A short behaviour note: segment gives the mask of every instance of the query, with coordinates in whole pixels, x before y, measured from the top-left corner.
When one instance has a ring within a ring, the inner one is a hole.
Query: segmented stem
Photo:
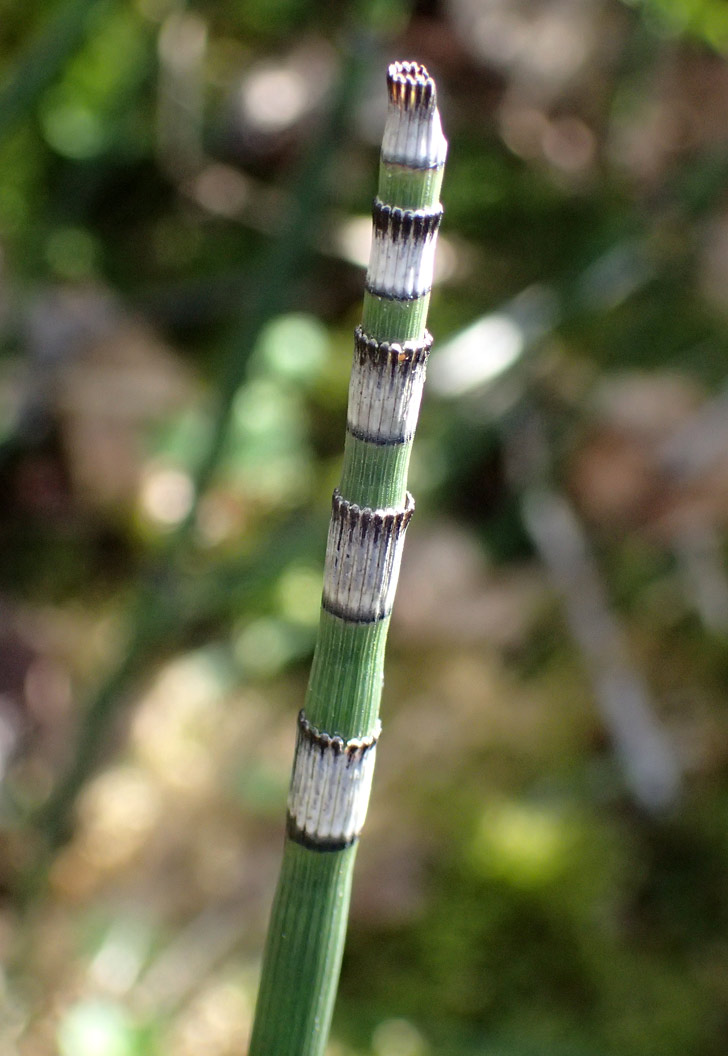
[[[425,328],[433,271],[436,239],[442,213],[439,197],[447,146],[441,130],[434,82],[423,66],[412,62],[393,63],[388,70],[389,107],[382,148],[378,193],[373,206],[373,242],[366,279],[362,325],[356,330],[341,485],[334,493],[326,554],[320,626],[305,705],[299,716],[298,736],[288,803],[288,818],[283,864],[272,912],[249,1056],[322,1056],[327,1040],[344,942],[356,843],[365,819],[380,728],[379,713],[385,646],[405,535],[415,505],[406,488],[408,466],[432,339]]]

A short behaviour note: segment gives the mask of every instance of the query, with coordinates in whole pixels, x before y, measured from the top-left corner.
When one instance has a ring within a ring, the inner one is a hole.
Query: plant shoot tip
[[[432,109],[436,103],[436,94],[435,83],[423,64],[413,61],[400,61],[392,63],[388,68],[387,78],[389,97],[391,103],[404,110],[411,110],[423,108]]]

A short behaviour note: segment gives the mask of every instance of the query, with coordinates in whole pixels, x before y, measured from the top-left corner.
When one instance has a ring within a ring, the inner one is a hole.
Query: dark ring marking
[[[379,198],[375,198],[372,211],[374,233],[387,236],[394,242],[403,241],[424,242],[438,231],[444,212],[442,204],[433,209],[409,210],[383,203]]]
[[[444,167],[444,163],[426,164],[415,164],[409,161],[403,161],[394,156],[383,156],[384,163],[390,166],[395,165],[403,169],[420,173],[433,172]]]
[[[381,508],[361,507],[343,498],[338,489],[335,489],[332,498],[332,520],[339,521],[352,532],[358,528],[361,539],[372,530],[377,543],[379,536],[398,536],[407,526],[414,512],[415,504],[412,496],[408,491],[406,499],[406,505],[400,508]]]
[[[366,291],[372,295],[380,298],[386,300],[405,303],[414,301],[422,298],[430,294],[433,286],[429,286],[425,289],[415,294],[394,294],[385,290],[378,289],[366,280],[365,285]]]
[[[360,616],[341,606],[339,606],[325,598],[322,598],[322,608],[330,615],[350,624],[354,624],[363,626],[377,623],[389,618],[393,612],[391,607],[384,611],[371,616]]]
[[[414,432],[394,436],[382,437],[354,427],[347,423],[347,431],[351,436],[360,441],[373,444],[382,447],[389,447],[400,446],[404,444],[412,442],[414,436]]]
[[[360,326],[355,329],[355,352],[360,366],[365,366],[367,361],[377,368],[384,364],[389,368],[393,379],[399,370],[406,371],[426,363],[433,343],[433,336],[426,330],[421,344],[379,341],[367,335]]]
[[[303,831],[299,828],[294,818],[288,812],[286,820],[286,834],[289,839],[310,850],[321,852],[333,852],[345,850],[357,842],[359,838],[359,833],[348,840],[339,840],[332,838],[318,839]]]
[[[382,151],[382,159],[385,164],[389,166],[395,166],[403,170],[422,172],[429,172],[438,170],[444,168],[445,162],[436,162],[432,164],[416,164],[408,160],[404,160],[400,157],[395,155],[390,156],[386,155]]]
[[[371,749],[376,746],[381,732],[379,728],[374,732],[366,737],[345,739],[337,734],[331,735],[316,728],[306,717],[305,709],[300,709],[297,718],[298,729],[301,736],[321,750],[321,754],[330,749],[336,755],[344,753],[348,755],[351,762],[358,756],[362,758]]]

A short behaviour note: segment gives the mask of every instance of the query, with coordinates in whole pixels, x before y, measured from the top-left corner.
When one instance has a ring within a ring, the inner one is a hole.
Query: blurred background
[[[330,1056],[720,1056],[728,1044],[728,387],[728,10],[722,0],[365,0],[347,5],[324,0],[71,0],[35,6],[2,1],[0,19],[0,760],[1,775],[0,1052],[14,1056],[239,1056],[247,1046],[266,920],[281,854],[288,773],[316,627],[330,495],[339,478],[353,329],[359,320],[389,60],[419,59],[435,74],[450,152],[443,194],[445,213],[429,324],[436,338],[410,479],[417,501],[390,638],[377,778],[362,846]]]

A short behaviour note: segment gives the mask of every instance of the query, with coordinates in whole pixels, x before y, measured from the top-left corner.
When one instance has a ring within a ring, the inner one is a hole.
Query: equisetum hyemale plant
[[[373,205],[373,241],[366,281],[362,324],[356,331],[341,485],[334,493],[326,553],[320,625],[305,705],[298,717],[298,731],[289,796],[284,856],[270,923],[249,1056],[321,1056],[326,1044],[340,969],[357,841],[366,813],[380,728],[379,714],[385,644],[406,530],[415,505],[406,488],[409,460],[432,338],[425,328],[432,279],[436,238],[442,212],[439,197],[447,146],[442,133],[433,80],[419,63],[401,62],[388,69],[389,106],[382,147],[378,194]]]

